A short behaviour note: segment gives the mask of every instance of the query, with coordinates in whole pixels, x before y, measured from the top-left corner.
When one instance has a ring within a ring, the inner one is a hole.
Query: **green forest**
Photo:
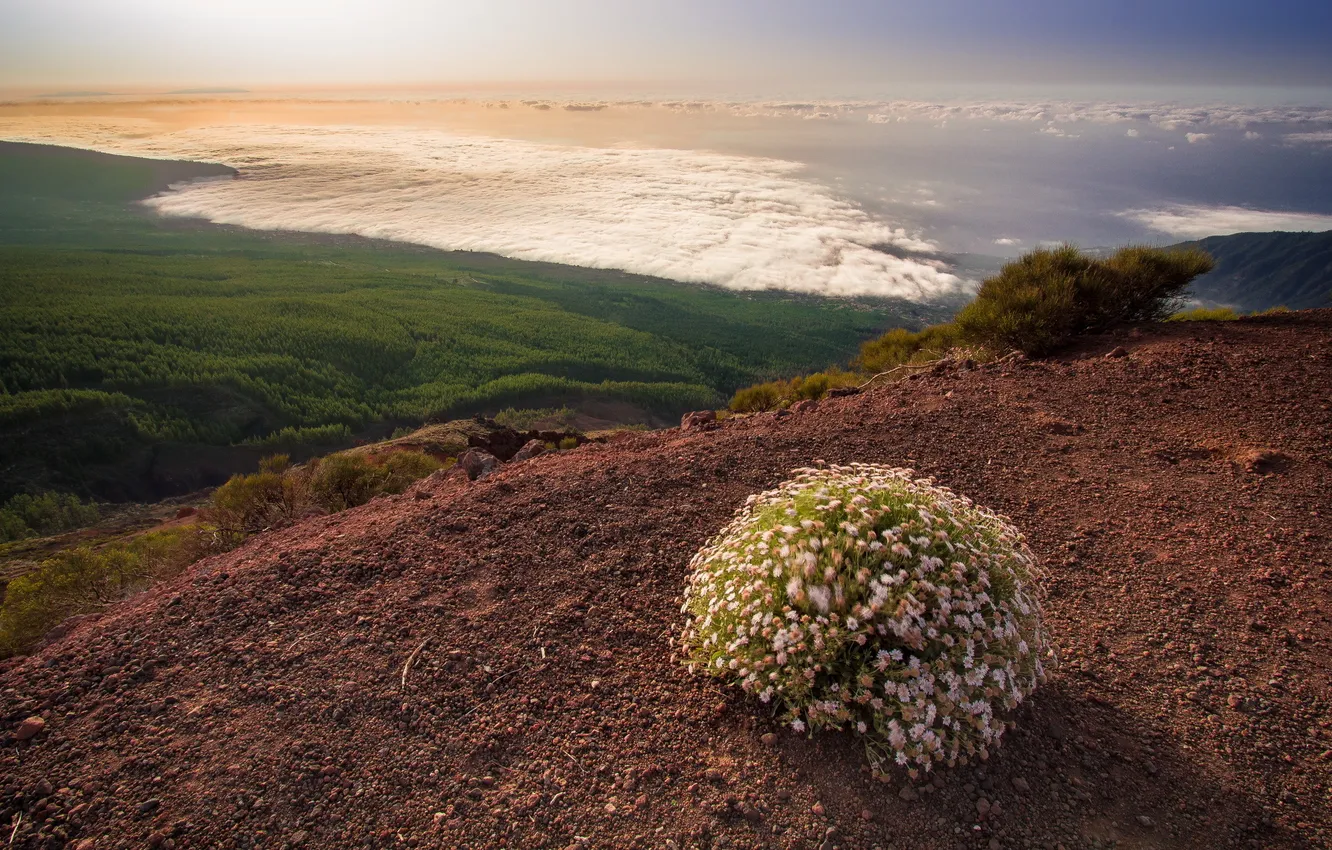
[[[430,250],[348,237],[261,233],[158,217],[133,202],[184,176],[226,174],[220,167],[148,161],[33,146],[0,143],[0,499],[49,488],[114,498],[163,444],[223,446],[263,443],[278,432],[345,435],[513,408],[576,406],[589,399],[620,401],[655,418],[719,404],[738,387],[848,359],[861,341],[893,326],[918,327],[942,316],[910,302],[833,300],[774,293],[739,293],[618,273]]]

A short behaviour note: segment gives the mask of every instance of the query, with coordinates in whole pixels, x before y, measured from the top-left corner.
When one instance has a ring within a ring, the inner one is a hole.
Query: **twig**
[[[950,358],[940,358],[940,359],[917,364],[902,364],[889,370],[875,374],[863,383],[856,387],[857,390],[863,389],[879,378],[887,376],[904,369],[920,369],[932,367],[949,359]]]
[[[577,759],[565,749],[560,748],[560,751],[568,757],[575,766],[579,769],[581,773],[586,773],[586,771],[579,760]]]
[[[460,721],[468,716],[477,710],[483,702],[479,702],[463,714],[459,716],[458,720]]]
[[[492,680],[487,686],[492,686],[496,684],[500,681],[519,672],[519,669],[515,669]]]
[[[8,844],[12,846],[15,840],[19,828],[23,819],[23,813],[19,812],[10,836],[9,839]]]
[[[405,689],[408,675],[412,666],[416,660],[419,654],[431,638],[427,637],[410,655],[404,664],[401,675],[401,688]]]

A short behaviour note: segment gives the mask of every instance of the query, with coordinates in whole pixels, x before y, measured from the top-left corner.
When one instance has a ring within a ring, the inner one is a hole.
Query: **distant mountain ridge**
[[[1332,306],[1332,231],[1322,233],[1293,232],[1243,233],[1225,236],[1216,236],[1171,246],[1181,248],[1200,248],[1215,258],[1217,264],[1214,271],[1196,280],[1191,288],[1194,299],[1205,304],[1230,306],[1242,311],[1262,310],[1281,305],[1296,310]]]

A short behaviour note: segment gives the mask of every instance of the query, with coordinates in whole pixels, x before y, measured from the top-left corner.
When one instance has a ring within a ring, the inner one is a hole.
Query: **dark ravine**
[[[178,579],[83,622],[33,656],[0,665],[1,823],[13,825],[14,847],[602,847],[1087,848],[1312,848],[1332,845],[1332,645],[1332,467],[1332,310],[1230,322],[1152,326],[1089,339],[1063,359],[938,372],[789,413],[723,421],[712,427],[638,434],[507,465],[479,483],[442,475],[405,494],[255,538],[233,553],[200,562]],[[987,763],[945,772],[923,786],[872,781],[855,740],[840,734],[807,739],[775,726],[768,709],[685,671],[672,657],[688,560],[750,495],[817,461],[905,464],[1014,518],[1047,571],[1045,607],[1062,666],[1015,718],[1016,728]]]

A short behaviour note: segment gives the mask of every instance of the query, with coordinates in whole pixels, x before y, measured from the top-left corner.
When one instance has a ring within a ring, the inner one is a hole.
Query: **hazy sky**
[[[692,86],[756,93],[887,94],[893,86],[939,83],[1236,85],[1332,85],[1332,4],[1324,0],[735,0],[0,0],[0,87],[13,89],[222,86],[469,84]]]

